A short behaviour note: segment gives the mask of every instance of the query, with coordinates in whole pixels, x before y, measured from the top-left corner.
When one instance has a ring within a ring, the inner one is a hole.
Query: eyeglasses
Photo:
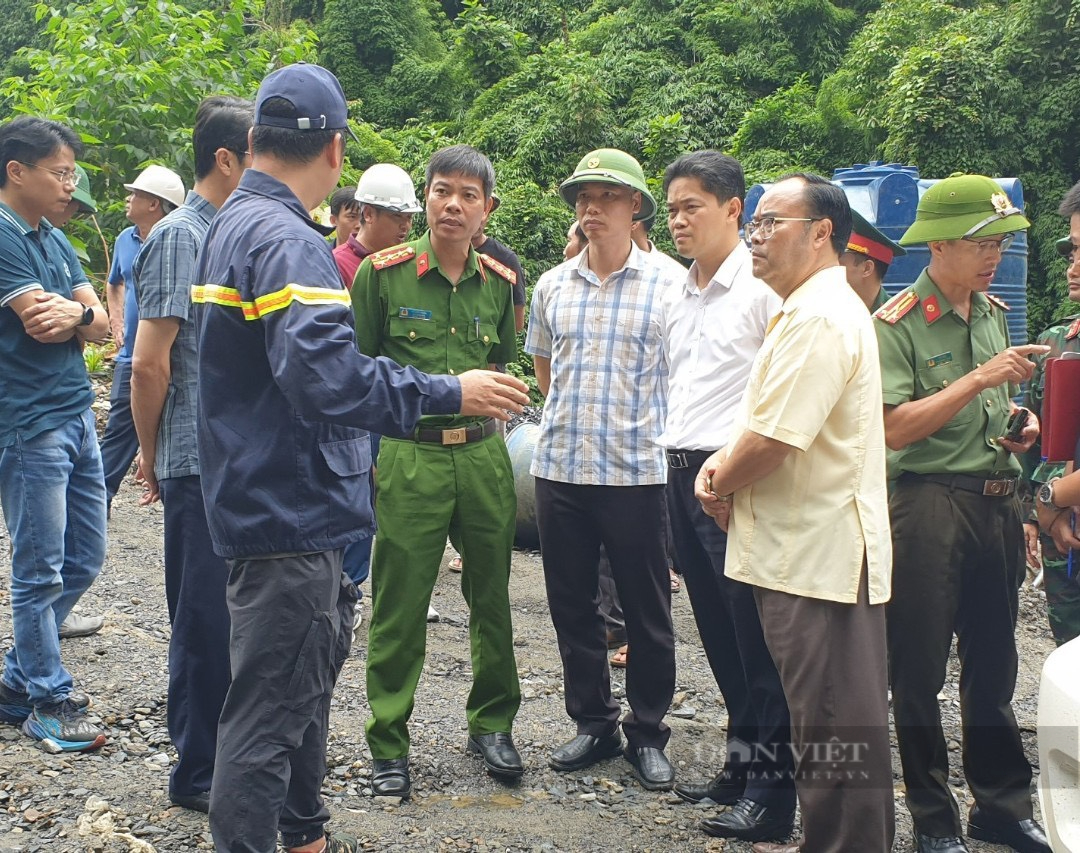
[[[960,238],[964,241],[975,244],[980,255],[995,254],[1003,254],[1011,245],[1015,238],[1015,234],[1011,233],[1007,233],[999,239],[990,239],[978,240],[967,237]]]
[[[745,241],[748,243],[757,234],[763,242],[769,239],[774,235],[776,223],[781,222],[810,222],[819,221],[820,218],[802,217],[765,217],[758,220],[750,220],[744,224]]]
[[[16,161],[29,168],[41,169],[53,175],[62,184],[69,184],[75,188],[80,184],[81,176],[74,170],[56,170],[34,163],[29,163],[22,161]]]

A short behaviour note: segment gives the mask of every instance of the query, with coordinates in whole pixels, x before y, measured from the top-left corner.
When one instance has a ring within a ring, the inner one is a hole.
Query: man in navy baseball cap
[[[346,130],[355,141],[359,141],[348,124],[348,105],[340,83],[333,73],[318,65],[299,62],[274,71],[264,79],[257,92],[254,125],[304,130]],[[268,115],[264,112],[265,102],[276,98],[288,101],[296,111],[296,116]]]

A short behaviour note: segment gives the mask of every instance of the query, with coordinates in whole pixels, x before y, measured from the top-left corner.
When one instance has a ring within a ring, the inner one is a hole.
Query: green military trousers
[[[1056,644],[1060,646],[1080,635],[1080,556],[1074,556],[1074,565],[1071,578],[1069,574],[1068,559],[1058,551],[1051,538],[1043,533],[1040,537],[1043,557],[1044,587],[1046,595],[1048,619]]]
[[[511,466],[504,441],[496,434],[475,443],[447,446],[384,438],[378,459],[377,538],[372,561],[372,599],[367,658],[367,696],[372,716],[366,724],[366,736],[373,759],[393,759],[409,754],[408,724],[426,651],[426,616],[448,535],[458,544],[462,557],[461,589],[469,611],[473,685],[465,706],[470,735],[510,731],[520,703],[520,686],[516,667],[508,589],[516,512],[516,497]]]

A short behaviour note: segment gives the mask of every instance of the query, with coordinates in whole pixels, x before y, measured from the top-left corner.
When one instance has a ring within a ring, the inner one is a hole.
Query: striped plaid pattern
[[[191,300],[191,287],[195,283],[197,255],[216,211],[215,206],[192,190],[188,192],[184,205],[171,212],[152,228],[134,264],[133,275],[137,292],[140,320],[170,318],[179,321],[179,329],[170,353],[171,375],[158,433],[154,474],[160,479],[200,474],[196,438],[197,347]]]
[[[662,336],[663,293],[668,285],[677,285],[669,272],[634,246],[624,267],[602,283],[587,266],[588,251],[542,275],[534,290],[525,349],[528,353],[551,359],[551,387],[545,406],[531,474],[545,479],[587,485],[632,486],[665,483],[666,467],[658,438],[662,430],[666,407],[667,366]]]

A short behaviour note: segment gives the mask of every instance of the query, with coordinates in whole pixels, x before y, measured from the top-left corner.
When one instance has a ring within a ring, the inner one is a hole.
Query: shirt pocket
[[[476,323],[470,322],[468,326],[466,334],[466,339],[468,343],[477,345],[483,348],[489,348],[500,343],[500,339],[498,333],[497,328],[494,324]]]
[[[415,342],[432,341],[436,339],[437,333],[436,323],[431,320],[424,320],[394,316],[389,318],[389,325],[388,329],[389,335],[398,340]]]
[[[357,438],[335,441],[319,442],[319,448],[324,460],[331,471],[339,477],[351,477],[365,474],[371,469],[371,449],[369,436],[365,435]]]
[[[937,393],[947,388],[964,376],[966,372],[962,365],[952,362],[928,367],[919,368],[916,375],[917,381],[917,398],[921,399]],[[971,422],[979,410],[980,396],[976,397],[970,401],[946,424],[959,426]]]

